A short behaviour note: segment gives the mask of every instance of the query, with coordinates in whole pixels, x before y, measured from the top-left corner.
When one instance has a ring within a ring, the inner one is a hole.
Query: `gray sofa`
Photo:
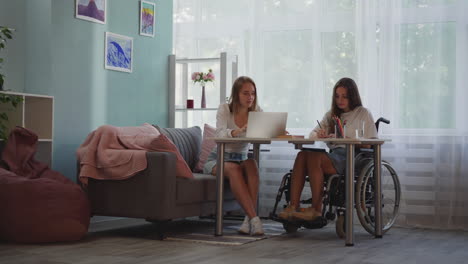
[[[176,158],[175,154],[167,152],[147,152],[148,168],[128,179],[116,181],[89,179],[87,190],[93,215],[112,216],[140,218],[155,222],[187,217],[211,215],[215,213],[216,197],[216,176],[194,173],[194,179],[179,178],[175,176],[175,170]],[[172,128],[160,128],[155,126],[175,144],[189,166],[193,170],[198,162],[198,158],[201,148],[202,136],[200,127],[194,127],[182,129]],[[240,208],[229,189],[229,183],[225,183],[224,207],[225,211],[239,210]]]

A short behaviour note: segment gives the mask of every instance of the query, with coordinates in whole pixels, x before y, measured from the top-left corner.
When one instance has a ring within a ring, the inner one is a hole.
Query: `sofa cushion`
[[[202,138],[201,131],[200,127],[196,126],[188,128],[162,128],[155,125],[155,126],[161,133],[169,138],[174,144],[177,148],[191,170],[193,171],[198,162],[201,148],[201,144]]]
[[[192,204],[210,202],[216,202],[216,176],[210,175],[208,174],[194,173],[192,179],[186,179],[178,178],[177,181],[176,200],[178,205],[188,204]],[[231,200],[235,199],[230,189],[229,181],[225,178],[224,185],[224,200]]]
[[[192,172],[183,158],[176,147],[171,140],[167,138],[164,134],[162,134],[152,142],[152,148],[150,148],[154,151],[161,152],[171,152],[175,154],[176,156],[176,177],[187,178],[193,178]]]
[[[199,158],[199,160],[195,168],[194,172],[199,172],[203,171],[203,168],[206,162],[209,155],[216,145],[215,141],[210,138],[215,137],[215,128],[207,124],[204,125],[203,136],[203,140],[201,146],[201,152]]]

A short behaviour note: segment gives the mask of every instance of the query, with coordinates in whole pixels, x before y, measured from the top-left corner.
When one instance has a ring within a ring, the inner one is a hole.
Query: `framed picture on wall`
[[[143,1],[140,1],[140,35],[152,37],[154,37],[155,33],[155,3],[150,2],[141,0]]]
[[[133,38],[109,32],[105,32],[105,69],[120,71],[131,73],[132,72],[133,54]]]
[[[106,24],[106,18],[107,0],[75,0],[75,14],[76,18],[77,18],[97,23]]]

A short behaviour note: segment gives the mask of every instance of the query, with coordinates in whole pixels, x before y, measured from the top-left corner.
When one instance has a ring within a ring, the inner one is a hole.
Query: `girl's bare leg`
[[[306,175],[308,164],[307,165],[308,157],[310,152],[304,151],[300,151],[297,155],[294,164],[291,179],[290,205],[296,209],[299,207],[300,198],[305,182]]]
[[[309,152],[309,155],[307,155],[307,174],[309,175],[310,183],[312,194],[312,205],[316,212],[321,214],[322,210],[322,205],[324,182],[324,174],[336,174],[336,171],[330,159],[325,153],[317,152]]]
[[[242,168],[239,164],[231,162],[224,162],[224,173],[225,177],[229,179],[230,183],[230,187],[236,199],[239,203],[250,219],[257,216],[252,198],[249,191],[246,181],[244,177]],[[213,169],[212,174],[216,176],[216,165]]]
[[[241,163],[241,166],[243,170],[243,174],[248,188],[249,193],[253,203],[253,207],[256,209],[257,208],[257,204],[259,185],[259,172],[258,168],[257,163],[254,159],[248,159]]]

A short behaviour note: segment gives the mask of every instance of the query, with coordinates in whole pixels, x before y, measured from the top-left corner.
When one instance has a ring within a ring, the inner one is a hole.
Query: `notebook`
[[[253,138],[274,138],[284,134],[285,132],[287,120],[287,112],[249,112],[248,122],[247,127],[246,137]]]

